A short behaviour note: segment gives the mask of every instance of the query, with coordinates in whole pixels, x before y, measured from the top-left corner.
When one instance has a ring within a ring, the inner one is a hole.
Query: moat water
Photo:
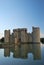
[[[37,44],[33,43],[35,44],[27,44],[15,45],[15,47],[10,47],[12,48],[6,47],[8,48],[4,47],[6,48],[0,48],[0,65],[44,65],[44,45],[40,43],[41,44]]]

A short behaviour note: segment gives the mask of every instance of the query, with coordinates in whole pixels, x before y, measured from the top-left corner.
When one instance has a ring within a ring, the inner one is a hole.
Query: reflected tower
[[[8,56],[9,58],[10,54],[10,48],[5,48],[4,51],[4,56],[7,57]]]
[[[21,56],[21,51],[20,46],[16,45],[15,44],[13,55],[14,58],[20,58]]]
[[[29,47],[28,49],[28,44],[21,44],[21,58],[27,58],[28,56],[28,51]]]
[[[34,60],[40,60],[41,58],[41,50],[40,43],[33,43],[33,47],[32,52],[33,52]]]

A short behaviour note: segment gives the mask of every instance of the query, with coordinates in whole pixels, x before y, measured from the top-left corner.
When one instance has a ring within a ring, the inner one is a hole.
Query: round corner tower
[[[40,40],[40,28],[38,27],[32,27],[32,42],[38,42],[39,44]]]
[[[4,39],[5,43],[9,43],[10,41],[10,30],[5,30],[4,33]]]

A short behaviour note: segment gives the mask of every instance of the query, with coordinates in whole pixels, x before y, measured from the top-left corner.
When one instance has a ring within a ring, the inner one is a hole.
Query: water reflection
[[[13,55],[14,59],[16,56],[16,58],[20,58],[21,52],[20,46],[16,45],[15,44]]]
[[[32,53],[33,51],[33,54],[34,58],[33,56],[34,60],[38,59],[37,60],[41,59],[41,48],[39,43],[37,44],[33,44],[32,48],[33,47]]]
[[[4,51],[4,55],[5,57],[9,57],[10,55],[10,48],[5,48]]]
[[[33,55],[33,59],[36,60],[40,60],[41,58],[41,48],[40,43],[20,43],[20,45],[15,45],[11,47],[5,47],[4,50],[4,55],[5,57],[9,57],[10,56],[10,52],[14,53],[13,54],[13,58],[20,58],[27,59],[28,57],[28,53],[32,53]]]

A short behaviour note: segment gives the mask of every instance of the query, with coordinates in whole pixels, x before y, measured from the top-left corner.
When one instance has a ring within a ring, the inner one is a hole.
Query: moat
[[[25,43],[23,45],[23,43],[20,45],[16,45],[12,44],[14,45],[3,44],[5,43],[1,44],[0,42],[0,65],[19,65],[17,64],[22,65],[38,65],[36,64],[40,65],[44,65],[44,45],[40,43],[27,43],[29,44]]]

